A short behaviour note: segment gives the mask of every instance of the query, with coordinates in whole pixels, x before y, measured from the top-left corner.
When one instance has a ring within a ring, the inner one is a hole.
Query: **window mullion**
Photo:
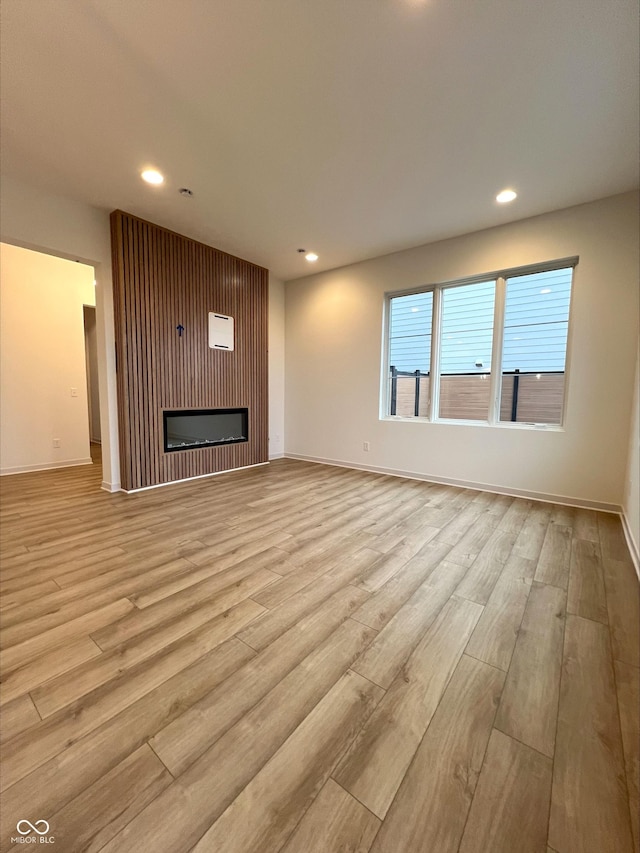
[[[494,309],[491,374],[490,398],[488,418],[489,424],[496,424],[500,422],[501,389],[502,383],[502,359],[506,294],[506,279],[502,277],[497,277],[496,282]]]
[[[432,321],[431,360],[430,361],[430,393],[429,416],[431,421],[437,420],[439,411],[440,381],[440,367],[441,359],[440,355],[441,343],[441,320],[442,290],[440,287],[436,287],[433,292]]]

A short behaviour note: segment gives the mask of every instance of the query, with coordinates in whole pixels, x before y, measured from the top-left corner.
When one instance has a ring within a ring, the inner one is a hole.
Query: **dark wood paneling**
[[[267,363],[268,277],[267,270],[117,210],[111,216],[122,488],[129,490],[263,462],[268,460],[268,367]],[[163,448],[163,409],[247,407],[249,411],[249,442],[166,454]],[[235,351],[230,353],[208,348],[208,313],[215,311],[235,318]],[[185,327],[181,338],[175,328],[180,324]]]

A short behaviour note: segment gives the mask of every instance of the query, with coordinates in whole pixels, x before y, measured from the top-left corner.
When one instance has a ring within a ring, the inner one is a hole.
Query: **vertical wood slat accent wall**
[[[268,461],[268,271],[255,265],[120,211],[111,213],[121,479],[122,488],[129,490]],[[248,407],[249,441],[244,443],[164,453],[163,410]],[[225,352],[208,348],[208,313],[215,312],[235,317],[235,352]],[[185,327],[181,338],[176,328],[179,324]]]

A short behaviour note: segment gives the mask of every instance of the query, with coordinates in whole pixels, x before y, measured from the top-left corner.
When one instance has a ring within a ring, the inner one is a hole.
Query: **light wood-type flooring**
[[[100,851],[107,853],[420,853],[627,853],[638,850],[638,585],[618,517],[613,515],[292,460],[280,460],[267,466],[128,495],[100,492],[100,465],[2,478],[2,850],[26,848],[16,841],[18,821],[47,822],[57,852]]]

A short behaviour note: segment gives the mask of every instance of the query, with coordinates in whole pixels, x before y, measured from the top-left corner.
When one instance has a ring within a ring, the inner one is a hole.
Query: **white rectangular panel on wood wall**
[[[209,347],[212,348],[230,351],[234,351],[234,319],[232,317],[211,312],[209,314]]]

